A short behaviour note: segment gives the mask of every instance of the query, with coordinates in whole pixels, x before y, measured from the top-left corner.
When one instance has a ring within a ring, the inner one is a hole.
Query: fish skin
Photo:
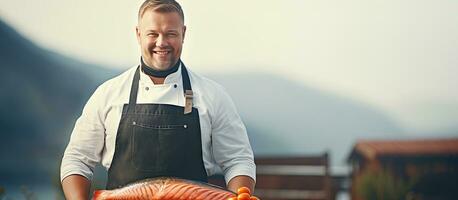
[[[98,190],[94,192],[93,200],[122,200],[126,199],[145,200],[226,200],[232,197],[236,197],[236,193],[229,191],[217,186],[210,184],[177,178],[165,177],[160,177],[158,178],[148,179],[136,182],[120,188],[112,190]]]

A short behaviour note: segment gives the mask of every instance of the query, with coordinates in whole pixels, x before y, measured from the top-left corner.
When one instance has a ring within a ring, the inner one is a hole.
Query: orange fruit
[[[250,195],[247,193],[242,193],[238,195],[237,200],[250,200]]]
[[[260,200],[260,199],[254,196],[252,196],[251,195],[250,200]]]
[[[250,195],[251,195],[251,192],[249,188],[245,187],[240,187],[237,191],[238,194],[247,193]]]

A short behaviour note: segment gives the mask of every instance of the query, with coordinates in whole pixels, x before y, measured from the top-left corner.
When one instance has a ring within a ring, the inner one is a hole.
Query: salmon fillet
[[[236,194],[217,186],[205,183],[175,178],[156,178],[152,179],[149,179],[133,183],[121,188],[113,190],[98,190],[94,192],[93,200],[123,200],[127,199],[138,200],[226,200],[231,197],[236,197]]]

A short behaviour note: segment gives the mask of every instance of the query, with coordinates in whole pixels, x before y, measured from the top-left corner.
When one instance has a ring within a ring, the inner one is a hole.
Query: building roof
[[[432,139],[410,140],[362,140],[357,142],[354,147],[349,157],[350,161],[355,155],[359,155],[369,159],[384,156],[434,156],[449,155],[458,155],[458,138],[450,138],[448,139]]]

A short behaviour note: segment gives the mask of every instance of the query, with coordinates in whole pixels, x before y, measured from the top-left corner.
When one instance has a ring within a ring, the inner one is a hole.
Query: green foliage
[[[25,185],[20,187],[21,192],[26,200],[35,200],[37,199],[35,194],[26,186]],[[7,199],[6,196],[6,192],[5,188],[4,188],[0,186],[0,200]],[[9,197],[8,199],[10,199]]]
[[[26,200],[36,200],[37,198],[34,192],[30,190],[27,186],[21,186],[20,188],[21,192]]]
[[[384,170],[382,171],[367,171],[363,173],[357,181],[355,188],[358,195],[366,200],[401,200],[405,199],[407,194],[412,186],[412,181],[410,181],[399,179],[393,176],[389,171]]]

